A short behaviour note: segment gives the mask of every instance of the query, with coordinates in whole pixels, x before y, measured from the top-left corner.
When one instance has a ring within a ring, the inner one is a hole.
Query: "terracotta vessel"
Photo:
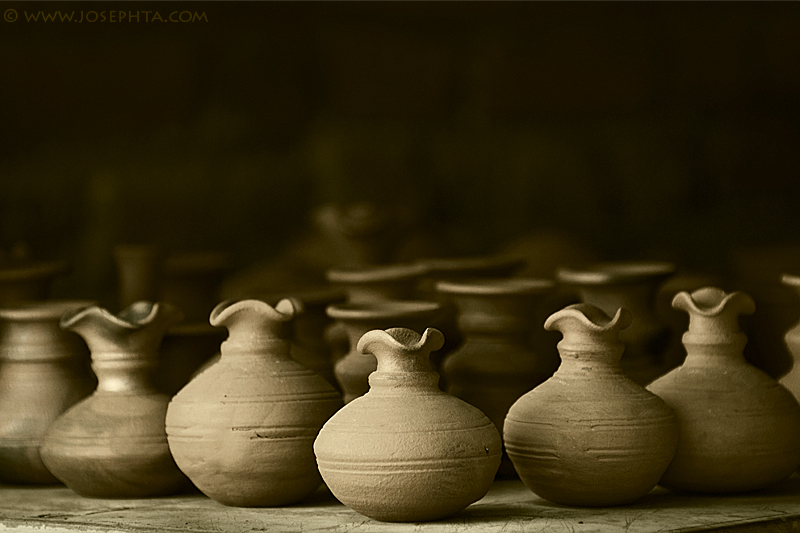
[[[748,339],[739,329],[738,316],[755,312],[754,302],[747,294],[740,292],[726,293],[719,288],[707,287],[689,293],[680,291],[673,300],[673,306],[690,314],[690,324],[682,340],[688,354],[684,364],[653,382],[647,388],[662,398],[674,409],[679,423],[680,439],[676,455],[660,482],[664,487],[695,492],[728,493],[749,491],[767,487],[789,476],[800,464],[800,406],[791,393],[766,374],[745,361],[742,351]]]
[[[12,305],[0,309],[0,443],[0,482],[18,484],[42,484],[58,482],[41,461],[39,451],[43,437],[49,426],[68,408],[92,392],[96,381],[89,367],[89,352],[80,337],[59,327],[59,321],[63,313],[93,304],[87,301],[47,301]]]
[[[17,261],[0,266],[0,305],[12,303],[44,300],[48,297],[52,283],[56,277],[68,272],[68,265],[62,261]]]
[[[118,303],[119,309],[124,309],[137,301],[158,301],[161,288],[161,281],[162,253],[159,247],[152,245],[126,244],[119,244],[114,247],[113,252],[117,275]]]
[[[793,359],[793,364],[787,373],[780,378],[780,383],[791,392],[792,392],[796,399],[800,399],[800,321],[799,321],[787,330],[784,336],[784,342]],[[782,283],[800,293],[800,276],[787,274],[783,274],[781,278]]]
[[[224,276],[231,270],[230,259],[228,253],[213,251],[197,251],[171,255],[165,258],[160,269],[159,300],[171,303],[181,309],[185,316],[185,323],[206,323],[210,312],[220,300],[220,289]]]
[[[551,378],[519,399],[508,412],[504,428],[506,450],[524,483],[540,497],[562,504],[580,506],[611,506],[633,502],[650,491],[658,482],[674,455],[678,438],[677,424],[672,410],[659,398],[634,382],[622,372],[619,362],[625,346],[619,340],[619,333],[631,323],[631,313],[620,308],[611,319],[600,308],[587,304],[575,304],[553,314],[545,322],[545,329],[562,331],[563,338],[558,347],[563,363]]]
[[[46,434],[41,449],[42,460],[51,473],[74,491],[85,496],[131,498],[171,494],[185,487],[188,481],[178,469],[170,454],[164,426],[164,418],[169,397],[156,391],[152,375],[158,361],[158,348],[165,331],[181,318],[180,312],[168,303],[135,302],[116,316],[97,306],[86,307],[65,313],[61,320],[61,327],[82,336],[90,349],[93,369],[98,379],[98,386],[92,395],[71,407],[51,425]]]
[[[423,335],[403,327],[367,332],[357,344],[358,352],[378,358],[377,370],[369,376],[370,392],[348,404],[325,423],[314,444],[319,470],[329,489],[345,505],[366,516],[383,521],[423,521],[440,519],[457,513],[485,495],[492,483],[501,458],[501,441],[496,428],[480,410],[440,390],[437,385],[438,376],[430,367],[430,353],[443,346],[443,335],[436,329],[426,329]]]
[[[222,301],[211,313],[211,325],[227,327],[230,336],[221,346],[221,357],[218,362],[201,372],[172,399],[166,414],[167,432],[171,451],[179,467],[204,494],[225,505],[248,507],[288,505],[299,501],[314,492],[322,482],[313,456],[313,442],[323,424],[341,405],[340,396],[323,378],[291,359],[287,326],[296,312],[291,300],[281,300],[275,308],[260,300]]]
[[[377,361],[371,353],[363,353],[355,349],[359,340],[366,332],[375,329],[387,329],[393,327],[406,327],[411,329],[422,330],[439,318],[441,307],[438,303],[422,301],[389,300],[382,302],[362,303],[358,304],[350,303],[330,305],[327,309],[328,316],[342,323],[347,333],[351,350],[335,363],[334,372],[343,393],[344,402],[347,403],[369,391],[368,376],[377,369]]]
[[[508,410],[517,399],[552,375],[559,364],[559,360],[546,359],[534,347],[534,334],[544,319],[539,320],[537,312],[541,303],[552,291],[555,285],[552,281],[539,279],[508,278],[462,281],[439,282],[436,286],[438,293],[452,298],[458,311],[457,324],[464,337],[463,344],[444,359],[441,370],[446,380],[446,391],[481,409],[502,433],[503,423]],[[499,472],[504,475],[514,475],[513,465],[505,458]]]
[[[660,285],[673,275],[676,269],[675,264],[663,262],[642,262],[633,261],[600,263],[581,268],[562,268],[557,270],[557,280],[563,284],[574,288],[583,302],[597,306],[610,316],[620,308],[628,309],[633,315],[633,322],[630,327],[619,334],[626,347],[621,362],[623,370],[637,383],[646,384],[666,372],[663,355],[668,346],[670,331],[667,325],[656,313],[656,298]]]

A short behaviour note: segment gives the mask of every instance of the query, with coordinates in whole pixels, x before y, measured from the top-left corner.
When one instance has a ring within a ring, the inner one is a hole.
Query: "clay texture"
[[[324,422],[342,405],[340,396],[324,379],[291,358],[288,325],[296,311],[292,300],[284,299],[274,308],[260,300],[224,301],[215,307],[210,316],[211,325],[228,328],[229,338],[222,343],[220,360],[203,371],[174,396],[167,411],[166,422],[170,448],[179,467],[204,494],[225,505],[248,507],[278,506],[295,503],[314,492],[322,482],[313,455],[313,442]]]
[[[787,330],[784,336],[784,341],[787,348],[792,356],[793,364],[787,373],[780,378],[780,383],[790,391],[794,395],[796,399],[800,399],[800,321]],[[796,276],[788,274],[784,274],[781,279],[782,283],[787,286],[792,287],[800,295],[800,276]]]
[[[563,339],[558,345],[562,364],[552,377],[516,401],[509,411],[504,425],[504,439],[507,452],[524,483],[539,496],[557,503],[578,506],[609,506],[631,503],[649,492],[658,482],[674,455],[678,439],[677,424],[672,410],[659,398],[631,380],[621,369],[619,363],[625,346],[619,341],[619,332],[631,323],[632,314],[620,308],[611,319],[600,308],[587,304],[575,304],[553,314],[545,322],[545,329],[562,331]]]
[[[95,385],[95,379],[89,367],[89,353],[85,344],[78,336],[59,327],[59,321],[63,313],[93,304],[88,301],[46,301],[6,306],[0,310],[0,413],[0,481],[15,484],[42,484],[58,482],[41,461],[39,450],[43,438],[50,425],[68,408],[91,393]]]
[[[680,439],[676,455],[660,482],[665,487],[681,490],[714,493],[728,493],[749,491],[767,487],[789,476],[800,464],[800,406],[792,394],[765,373],[746,362],[742,352],[748,338],[739,330],[738,316],[755,312],[754,301],[744,292],[726,293],[719,288],[707,287],[690,293],[682,291],[673,298],[673,307],[688,312],[690,317],[689,327],[682,337],[687,354],[684,364],[649,385],[648,389],[663,398],[675,411],[679,423]]]
[[[349,403],[326,422],[313,446],[321,474],[331,492],[344,504],[362,514],[383,521],[422,521],[439,519],[455,514],[485,495],[492,483],[501,459],[501,440],[496,428],[480,410],[438,389],[438,376],[430,367],[430,353],[442,347],[444,337],[437,329],[426,329],[423,336],[407,328],[368,331],[356,345],[360,353],[374,355],[377,359],[377,370],[369,376],[370,391]]]
[[[141,301],[130,305],[117,316],[98,306],[86,307],[68,312],[61,317],[61,327],[84,337],[91,353],[92,367],[98,379],[98,385],[92,395],[73,406],[52,424],[45,435],[41,451],[42,460],[49,470],[67,486],[83,496],[128,498],[164,495],[176,492],[187,485],[187,481],[175,464],[169,452],[164,425],[164,418],[169,397],[156,391],[151,374],[157,365],[158,348],[165,331],[182,317],[180,311],[168,304]]]

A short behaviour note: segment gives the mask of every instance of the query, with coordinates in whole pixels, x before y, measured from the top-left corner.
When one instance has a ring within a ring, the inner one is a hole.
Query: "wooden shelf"
[[[65,487],[20,487],[0,486],[0,530],[48,533],[140,532],[147,531],[195,533],[288,532],[428,532],[432,533],[591,532],[740,531],[797,531],[800,526],[800,477],[794,477],[768,490],[736,496],[700,496],[680,494],[657,488],[634,505],[611,508],[574,508],[556,505],[536,497],[520,481],[497,481],[486,497],[451,519],[419,524],[382,523],[365,517],[343,506],[323,487],[302,504],[287,507],[252,509],[225,507],[197,493],[164,498],[126,500],[91,499],[80,497]]]

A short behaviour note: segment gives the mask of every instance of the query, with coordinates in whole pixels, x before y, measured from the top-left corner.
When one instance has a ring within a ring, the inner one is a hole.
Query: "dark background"
[[[17,9],[18,20],[0,23],[0,249],[24,240],[36,257],[67,259],[73,272],[57,282],[57,294],[103,298],[113,287],[112,245],[122,242],[153,242],[171,250],[225,249],[242,268],[279,255],[308,230],[311,210],[326,203],[346,204],[366,200],[408,208],[444,255],[492,252],[524,235],[558,232],[604,259],[665,258],[695,270],[728,276],[753,248],[796,249],[800,176],[800,2],[413,2],[33,3],[1,2],[0,10]],[[204,12],[208,22],[97,22],[93,23],[27,22],[25,13],[107,10]]]

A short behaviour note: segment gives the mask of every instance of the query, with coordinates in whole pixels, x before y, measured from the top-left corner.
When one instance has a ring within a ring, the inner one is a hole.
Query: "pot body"
[[[630,314],[621,308],[611,321],[599,308],[585,304],[576,304],[556,313],[546,322],[546,328],[562,330],[564,338],[559,345],[562,364],[552,377],[516,401],[505,419],[504,438],[507,452],[523,482],[539,496],[557,503],[578,506],[607,506],[631,503],[648,493],[658,482],[674,455],[678,438],[677,425],[672,410],[659,398],[632,381],[621,369],[618,362],[624,348],[617,340],[618,330],[630,323]]]
[[[491,485],[500,462],[501,444],[499,435],[494,426],[480,410],[438,389],[438,375],[431,370],[429,359],[432,344],[441,346],[441,333],[429,328],[423,336],[403,327],[383,331],[369,331],[358,344],[361,349],[378,357],[378,369],[369,376],[370,391],[350,402],[324,425],[314,444],[319,470],[329,489],[342,503],[364,515],[382,521],[423,521],[440,519],[455,514],[485,495]]]
[[[323,424],[341,405],[341,397],[322,377],[290,358],[290,341],[282,336],[281,322],[287,322],[295,312],[288,300],[284,300],[274,309],[264,302],[246,300],[237,303],[223,302],[212,312],[212,324],[228,326],[231,336],[221,345],[221,356],[218,362],[204,370],[174,396],[166,413],[166,423],[170,449],[179,467],[205,495],[225,505],[247,507],[288,505],[307,497],[319,487],[321,480],[313,455],[313,442]]]
[[[737,318],[740,313],[752,313],[755,309],[752,299],[742,292],[727,294],[717,288],[704,288],[690,293],[682,292],[675,296],[672,306],[690,312],[690,325],[682,340],[687,352],[685,363],[649,385],[648,389],[663,398],[676,412],[681,436],[676,455],[660,482],[665,487],[680,490],[713,493],[736,493],[765,488],[789,476],[800,464],[800,406],[792,394],[764,372],[747,363],[743,355],[746,336],[738,330]]]
[[[164,419],[169,397],[156,391],[152,374],[157,365],[158,347],[165,330],[180,319],[180,311],[169,305],[141,301],[135,303],[116,316],[95,306],[68,313],[61,318],[61,327],[79,333],[86,341],[91,352],[92,366],[98,379],[97,388],[92,395],[71,407],[50,426],[45,436],[41,451],[42,459],[49,470],[63,483],[81,495],[105,498],[136,498],[171,494],[187,486],[187,479],[178,469],[170,454],[165,432]]]

